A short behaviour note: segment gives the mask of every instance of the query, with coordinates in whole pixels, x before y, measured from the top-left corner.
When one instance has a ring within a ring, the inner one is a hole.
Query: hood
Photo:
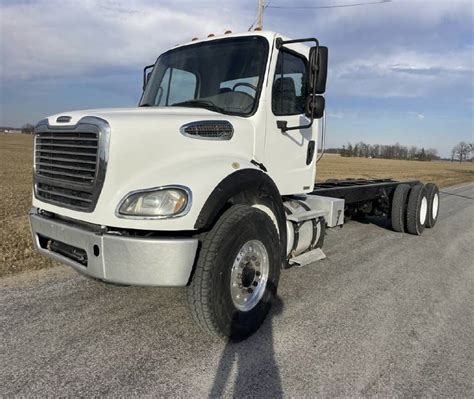
[[[127,108],[115,108],[93,109],[64,112],[50,116],[47,118],[49,126],[68,126],[75,125],[82,118],[88,116],[98,117],[106,120],[110,123],[113,120],[119,120],[125,118],[138,118],[177,117],[192,118],[227,119],[236,119],[245,120],[246,118],[231,115],[227,115],[201,108],[181,107],[131,107]],[[69,121],[65,122],[57,121],[62,117],[69,117]]]
[[[88,214],[58,207],[36,201],[36,206],[73,218],[98,224],[136,228],[139,222],[142,229],[148,223],[157,229],[191,229],[201,207],[209,194],[222,179],[240,167],[253,167],[250,161],[254,158],[256,131],[253,118],[225,115],[208,110],[184,107],[139,107],[134,108],[103,109],[66,112],[48,117],[48,124],[55,127],[64,126],[75,126],[83,117],[98,117],[108,122],[110,129],[105,177],[95,211]],[[114,213],[115,208],[125,195],[133,191],[175,184],[188,187],[192,190],[194,204],[188,217],[176,220],[144,221],[117,219]],[[200,121],[226,121],[233,125],[233,136],[227,140],[217,140],[198,138],[181,133],[180,128],[188,123]],[[57,122],[58,117],[71,117],[59,119],[67,122]]]
[[[137,156],[150,156],[160,160],[161,164],[183,157],[194,157],[218,155],[238,155],[243,158],[251,160],[254,154],[255,130],[254,125],[250,119],[237,116],[223,114],[205,109],[184,107],[136,107],[132,108],[122,108],[100,109],[66,112],[48,117],[49,126],[72,126],[77,124],[81,118],[90,116],[101,118],[108,122],[111,131],[110,138],[110,163],[117,156],[121,158],[122,162]],[[234,132],[233,137],[229,140],[214,140],[184,136],[179,130],[186,124],[200,121],[226,121],[232,125]],[[62,121],[70,119],[66,123]]]

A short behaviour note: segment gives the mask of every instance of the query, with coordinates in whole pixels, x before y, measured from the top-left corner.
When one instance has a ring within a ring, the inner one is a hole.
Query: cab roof
[[[227,38],[232,38],[254,36],[260,36],[265,38],[271,45],[278,36],[284,40],[292,40],[286,36],[276,32],[270,31],[248,31],[244,32],[216,34],[214,36],[208,37],[199,38],[176,46],[173,48],[177,48],[185,46]],[[303,43],[295,43],[286,46],[298,52],[303,54],[307,54],[309,50],[309,46]]]

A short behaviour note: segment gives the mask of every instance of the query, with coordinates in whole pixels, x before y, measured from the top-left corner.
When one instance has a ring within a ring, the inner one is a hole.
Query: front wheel
[[[203,239],[193,278],[187,289],[187,302],[194,319],[203,330],[211,334],[238,340],[246,338],[260,327],[269,311],[277,290],[280,272],[281,259],[279,259],[279,239],[274,223],[264,212],[249,206],[235,205],[225,212],[212,229]]]

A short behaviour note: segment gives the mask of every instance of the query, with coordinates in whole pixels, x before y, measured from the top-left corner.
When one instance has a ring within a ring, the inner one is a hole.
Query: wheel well
[[[201,231],[209,231],[226,210],[233,205],[248,205],[250,206],[261,205],[269,210],[261,209],[268,214],[268,210],[272,212],[276,221],[282,249],[282,260],[286,255],[286,218],[281,197],[275,184],[268,175],[259,170],[251,169],[245,169],[233,173],[220,182],[208,198],[201,211],[195,224],[195,228]]]

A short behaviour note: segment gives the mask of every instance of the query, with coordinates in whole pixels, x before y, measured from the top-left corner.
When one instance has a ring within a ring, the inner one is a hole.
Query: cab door
[[[311,192],[314,184],[317,147],[317,134],[319,123],[316,119],[311,128],[291,130],[283,133],[277,125],[277,121],[287,121],[287,127],[307,125],[311,120],[305,116],[305,104],[308,92],[308,62],[306,57],[301,54],[282,47],[277,53],[277,61],[268,85],[271,89],[270,98],[266,105],[267,109],[264,164],[282,195]]]

